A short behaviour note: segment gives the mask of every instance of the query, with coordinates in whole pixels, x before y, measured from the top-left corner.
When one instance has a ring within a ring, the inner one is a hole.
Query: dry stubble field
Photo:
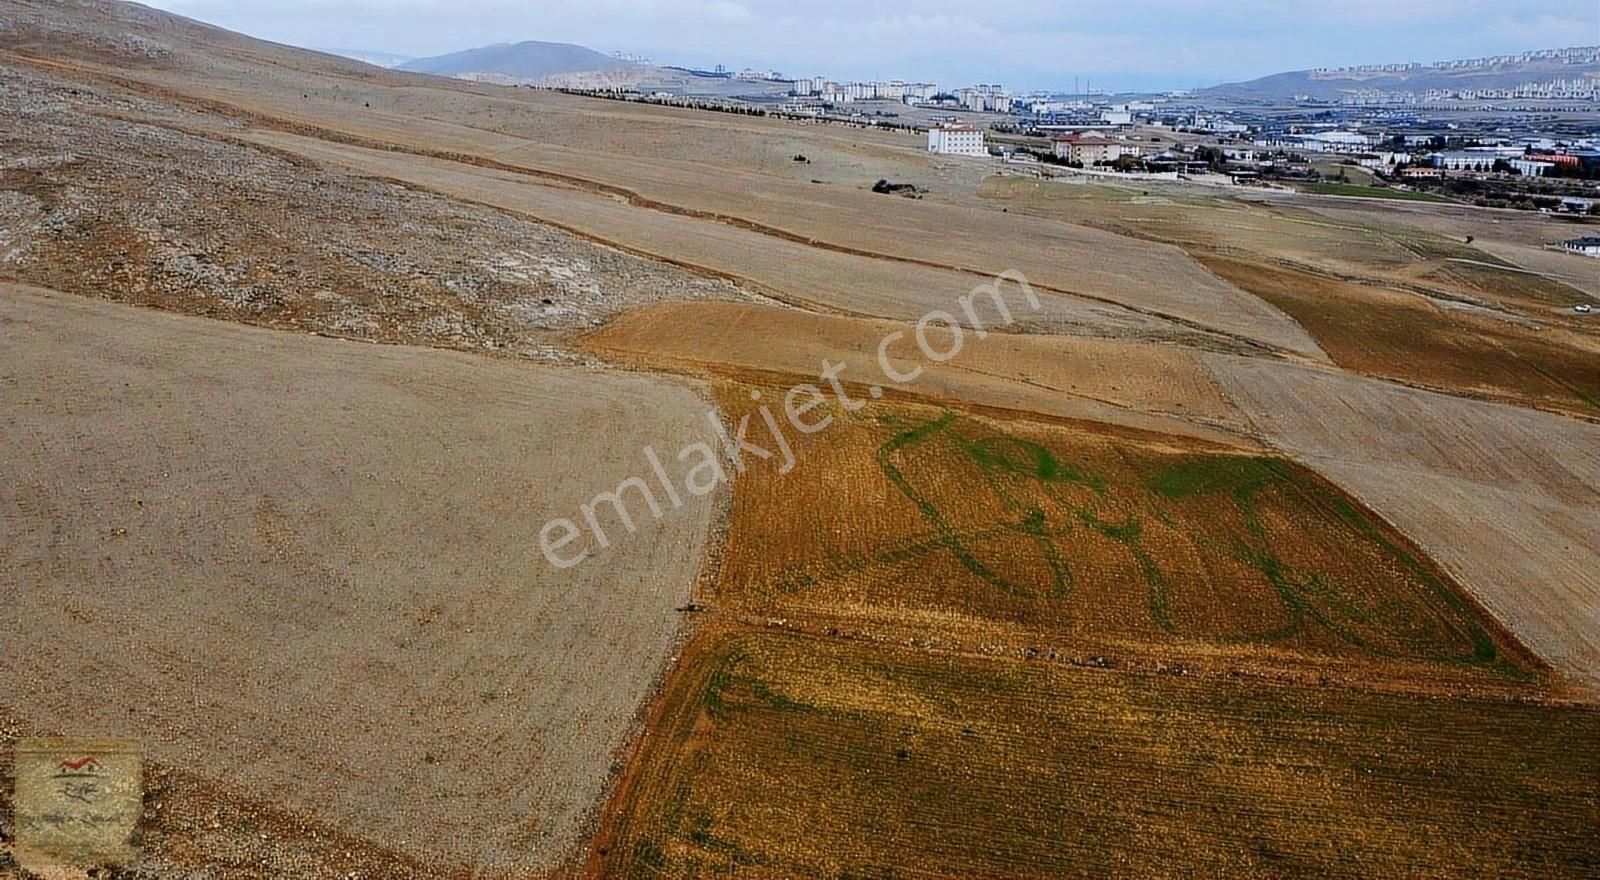
[[[1474,310],[1443,304],[1410,293],[1367,286],[1300,271],[1219,257],[1201,258],[1211,270],[1283,309],[1315,335],[1335,362],[1353,371],[1430,388],[1591,418],[1600,418],[1600,353],[1545,333],[1530,333],[1526,327]]]
[[[966,656],[906,652],[773,632],[750,631],[704,637],[686,657],[652,721],[650,740],[620,789],[589,865],[595,876],[1008,877],[1202,876],[1447,877],[1468,873],[1514,878],[1592,875],[1600,864],[1593,838],[1600,715],[1593,707],[1552,707],[1080,669]]]
[[[713,504],[697,500],[576,571],[557,574],[538,552],[539,527],[642,467],[641,445],[699,438],[707,404],[687,389],[640,376],[576,373],[413,348],[356,344],[168,315],[9,285],[0,287],[0,375],[7,414],[0,427],[7,465],[0,501],[0,614],[6,687],[0,698],[25,731],[141,736],[153,762],[203,776],[238,795],[312,817],[436,866],[547,870],[572,854],[613,770],[612,763],[669,653],[710,528]]]
[[[795,382],[816,381],[824,362],[846,365],[838,377],[863,397],[873,384],[893,393],[976,409],[1026,416],[1089,420],[1150,431],[1179,434],[1219,444],[1252,447],[1248,427],[1218,389],[1193,351],[1177,347],[1142,345],[1125,340],[1012,332],[1032,325],[1033,315],[1020,288],[1007,282],[999,286],[1013,324],[1007,325],[988,295],[974,297],[974,311],[991,333],[982,339],[970,328],[962,333],[959,355],[941,364],[922,354],[913,324],[827,315],[755,305],[682,303],[633,309],[581,339],[586,351],[646,368],[725,378],[789,376]],[[924,329],[927,341],[936,353],[955,350],[953,332],[935,323]],[[885,375],[879,360],[879,343],[899,333],[883,351],[899,374],[916,373],[910,382],[896,382]],[[962,314],[953,294],[940,308]]]
[[[1,274],[100,297],[287,329],[681,374],[715,381],[725,413],[738,417],[833,357],[865,372],[876,340],[1005,267],[1026,271],[1048,308],[954,362],[800,447],[802,473],[740,476],[724,523],[704,508],[573,574],[554,575],[537,557],[537,525],[636,469],[643,442],[667,449],[703,427],[704,402],[675,379],[275,335],[5,289],[10,326],[5,447],[29,475],[4,502],[7,632],[6,670],[25,682],[0,737],[41,729],[144,734],[157,761],[145,838],[155,876],[545,874],[579,843],[590,874],[911,875],[1589,875],[1598,871],[1594,616],[1594,427],[1575,419],[1381,384],[1353,371],[1584,417],[1592,326],[1556,311],[1568,289],[1495,262],[1533,247],[1525,225],[1467,247],[1458,214],[1406,205],[1404,223],[1328,200],[1260,204],[1188,188],[1045,187],[929,159],[908,135],[651,108],[403,75],[253,41],[103,0],[0,0],[0,113],[30,123],[0,174]],[[646,698],[682,615],[701,623],[657,699]],[[879,176],[929,186],[921,202],[868,193]],[[609,790],[596,836],[582,821]]]
[[[1132,188],[995,178],[979,190],[990,201],[1014,211],[1090,225],[1181,247],[1214,273],[1279,308],[1298,322],[1338,366],[1352,371],[1444,391],[1540,408],[1593,420],[1600,417],[1600,351],[1591,322],[1569,310],[1587,296],[1559,280],[1524,271],[1456,236],[1465,223],[1453,209],[1439,208],[1454,220],[1425,224],[1426,209],[1407,205],[1401,223],[1385,223],[1383,214],[1370,207],[1325,207],[1326,200],[1225,198],[1159,185],[1143,194]],[[1526,218],[1490,219],[1472,228],[1487,238],[1505,226],[1504,241],[1526,251],[1533,233]],[[1542,225],[1546,237],[1575,234],[1552,220]]]
[[[1600,546],[1593,538],[1600,530],[1600,425],[1511,406],[1457,398],[1338,373],[1217,356],[1205,356],[1222,387],[1274,445],[1320,471],[1410,535],[1430,555],[1448,569],[1525,644],[1574,680],[1592,688],[1600,677]]]
[[[1206,667],[1316,664],[1326,671],[1347,660],[1404,666],[1412,681],[1465,676],[1512,687],[1535,677],[1539,665],[1403,537],[1312,472],[1279,458],[1165,436],[964,416],[930,407],[877,405],[854,416],[835,406],[824,432],[790,439],[798,465],[786,475],[769,466],[748,468],[736,487],[732,521],[716,587],[704,594],[711,606],[757,620],[780,618],[838,630],[899,633],[946,646],[1026,645],[1053,653],[1186,659]],[[732,419],[755,413],[746,387],[721,385],[717,395]]]

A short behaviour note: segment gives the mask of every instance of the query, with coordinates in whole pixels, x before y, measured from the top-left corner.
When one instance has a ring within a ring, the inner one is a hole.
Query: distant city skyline
[[[1033,0],[983,6],[931,0],[913,8],[873,0],[778,3],[767,0],[594,0],[580,5],[488,0],[149,0],[151,5],[269,40],[299,45],[422,57],[495,43],[535,40],[581,44],[606,53],[625,52],[679,65],[772,68],[791,76],[824,75],[841,80],[921,80],[953,85],[998,81],[1015,91],[1073,89],[1074,82],[1106,91],[1144,91],[1200,87],[1298,69],[1475,57],[1567,46],[1600,44],[1600,0],[1554,5],[1544,2],[1462,0],[1445,10],[1427,5],[1355,0],[1312,13],[1260,0],[1204,4],[1158,0],[1137,4],[1050,3]]]

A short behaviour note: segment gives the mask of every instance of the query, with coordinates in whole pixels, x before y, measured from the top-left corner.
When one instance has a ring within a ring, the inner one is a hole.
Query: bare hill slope
[[[702,400],[683,387],[647,377],[555,369],[408,347],[367,345],[247,327],[0,285],[0,383],[7,401],[0,434],[8,471],[0,489],[0,663],[6,683],[2,702],[31,730],[141,737],[151,757],[390,847],[470,870],[552,867],[570,853],[670,647],[707,539],[712,503],[697,498],[576,569],[558,573],[540,557],[540,527],[642,468],[645,443],[674,449],[705,428]]]

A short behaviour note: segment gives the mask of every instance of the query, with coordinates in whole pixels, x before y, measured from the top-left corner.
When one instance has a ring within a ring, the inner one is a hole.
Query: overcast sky
[[[1074,77],[1092,78],[1097,89],[1145,89],[1207,85],[1307,67],[1481,56],[1541,48],[1600,44],[1600,0],[1334,0],[1324,3],[1253,0],[997,0],[924,0],[918,4],[856,0],[308,0],[146,0],[155,6],[264,38],[309,47],[381,51],[412,56],[434,55],[490,43],[533,39],[577,43],[602,51],[638,53],[669,64],[773,67],[789,75],[823,74],[838,79],[873,78],[927,79],[945,86],[999,81],[1015,90],[1073,86]]]

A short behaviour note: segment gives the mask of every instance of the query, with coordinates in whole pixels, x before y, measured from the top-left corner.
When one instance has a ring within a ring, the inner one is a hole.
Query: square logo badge
[[[138,739],[49,737],[19,739],[14,751],[15,783],[14,812],[16,856],[23,864],[96,866],[127,865],[138,858],[132,835],[142,811],[142,751]]]

